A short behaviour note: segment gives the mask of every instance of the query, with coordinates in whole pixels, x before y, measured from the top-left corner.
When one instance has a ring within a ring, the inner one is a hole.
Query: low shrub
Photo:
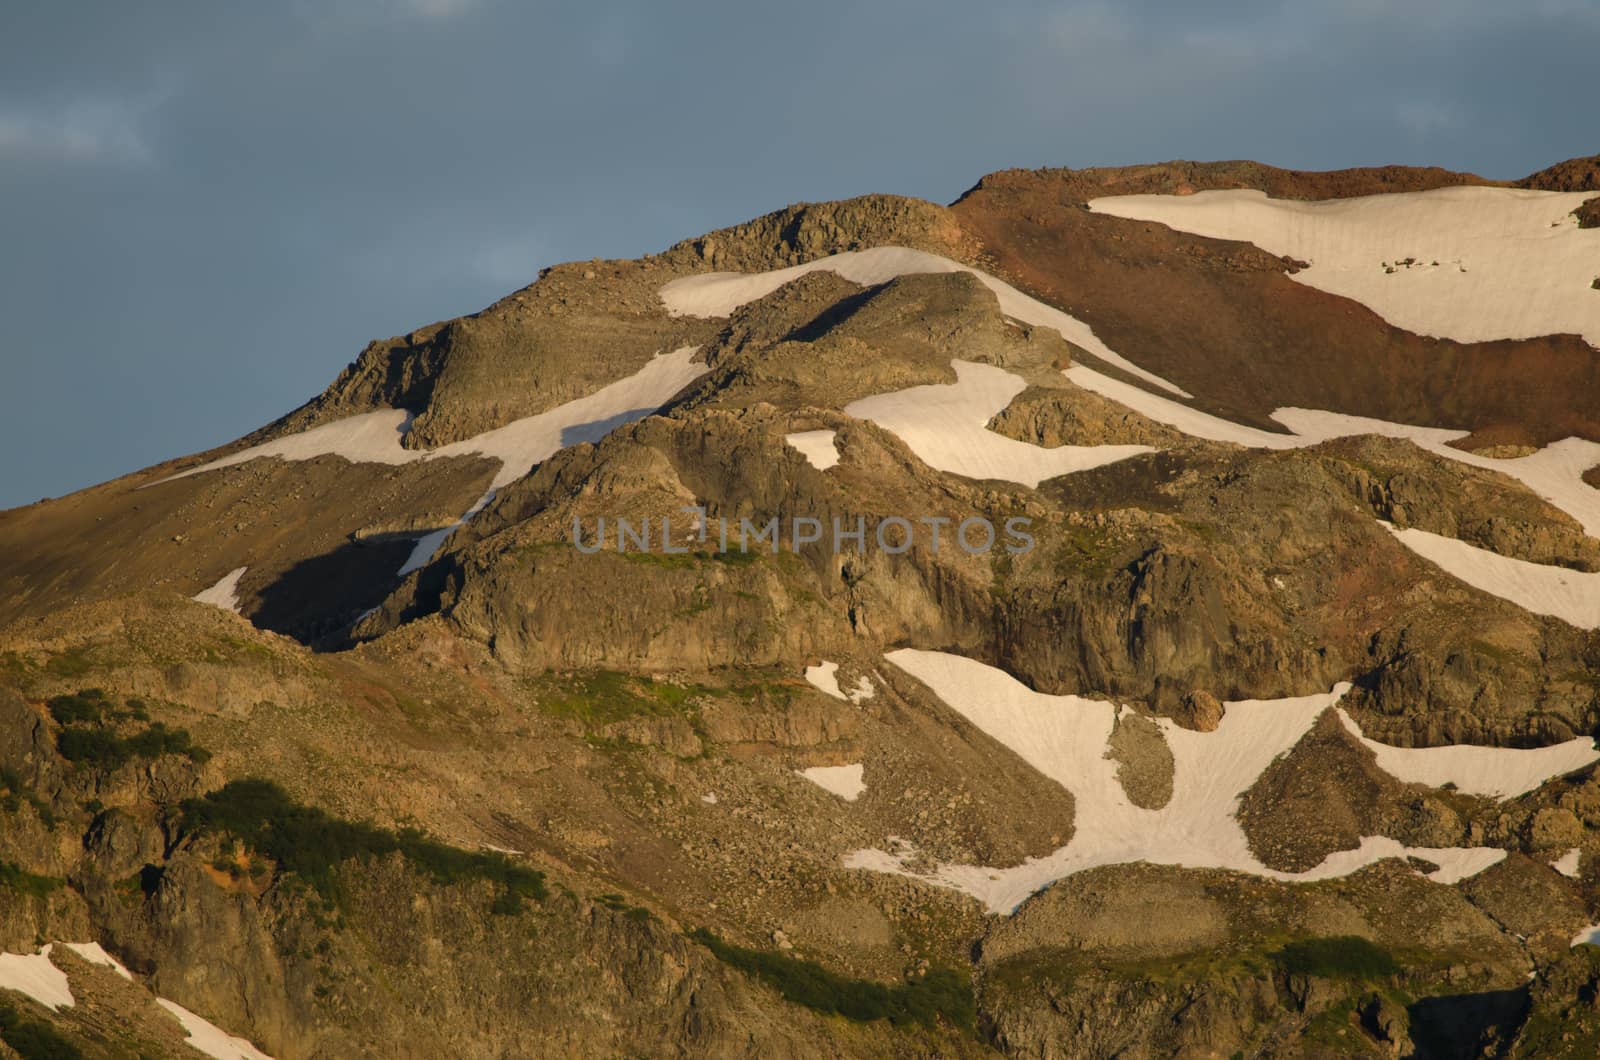
[[[723,962],[774,987],[788,1002],[862,1023],[885,1019],[896,1025],[935,1026],[939,1019],[972,1033],[977,1016],[968,976],[954,969],[932,969],[924,976],[894,985],[839,975],[816,963],[775,952],[755,950],[727,943],[703,927],[689,935]]]
[[[275,862],[282,871],[297,874],[330,903],[342,900],[335,870],[346,861],[398,852],[438,883],[445,884],[471,879],[486,880],[503,888],[492,908],[495,913],[516,913],[528,897],[541,902],[547,895],[543,873],[518,864],[495,852],[470,852],[433,841],[416,829],[397,832],[336,818],[319,809],[297,803],[273,781],[243,778],[201,798],[185,800],[180,809],[180,828],[192,832],[212,831],[231,835]]]
[[[64,885],[60,879],[31,873],[10,862],[0,862],[0,890],[35,897],[44,897]]]

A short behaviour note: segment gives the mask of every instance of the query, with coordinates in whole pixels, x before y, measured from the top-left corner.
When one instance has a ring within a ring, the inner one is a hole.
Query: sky
[[[638,255],[793,203],[886,191],[948,202],[993,169],[1246,158],[1302,169],[1394,163],[1433,164],[1508,179],[1600,148],[1594,72],[1600,52],[1600,0],[1454,0],[1006,2],[923,0],[554,3],[541,0],[162,0],[59,3],[6,5],[0,29],[0,508],[28,503],[239,437],[315,396],[367,342],[481,308],[558,261]]]

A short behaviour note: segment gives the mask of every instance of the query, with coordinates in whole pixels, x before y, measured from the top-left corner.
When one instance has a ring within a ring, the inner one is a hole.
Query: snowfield
[[[1049,448],[1015,440],[987,429],[985,425],[1027,387],[1022,378],[998,367],[953,359],[958,381],[954,384],[931,384],[868,397],[848,404],[843,411],[852,417],[871,421],[898,436],[926,465],[969,478],[1006,480],[1031,487],[1048,478],[1097,467],[1155,450],[1143,445],[1064,446]]]
[[[1270,701],[1231,702],[1216,732],[1202,733],[1179,728],[1168,719],[1156,719],[1175,761],[1173,795],[1160,810],[1144,810],[1131,804],[1117,778],[1117,763],[1105,756],[1119,706],[1110,702],[1034,692],[1001,670],[948,653],[901,649],[885,658],[929,687],[947,705],[1075,796],[1075,832],[1068,844],[1044,858],[1032,858],[1008,868],[943,863],[929,873],[912,870],[915,850],[864,849],[846,856],[846,866],[899,874],[969,893],[995,913],[1009,913],[1028,896],[1056,880],[1098,866],[1138,862],[1230,870],[1288,882],[1341,877],[1385,858],[1417,857],[1439,867],[1427,875],[1439,883],[1453,883],[1484,870],[1507,856],[1504,850],[1489,848],[1410,848],[1384,837],[1365,837],[1357,849],[1336,852],[1306,873],[1288,873],[1266,868],[1252,854],[1236,817],[1240,797],[1275,759],[1291,749],[1324,711],[1335,705],[1350,686],[1343,684],[1324,694]],[[1482,756],[1426,761],[1427,771],[1465,788],[1481,781]],[[1551,776],[1568,770],[1578,756],[1574,750],[1532,759]],[[1421,770],[1415,760],[1407,759],[1404,768]],[[1586,753],[1590,762],[1597,757],[1591,744]]]
[[[835,443],[836,432],[831,430],[815,430],[786,434],[785,442],[802,453],[811,465],[821,470],[826,470],[836,465],[840,459]]]
[[[1446,443],[1467,436],[1466,431],[1395,423],[1319,410],[1280,407],[1272,416],[1288,429],[1282,434],[1238,424],[1077,364],[1064,372],[1071,382],[1193,437],[1257,448],[1285,449],[1309,446],[1340,436],[1372,434],[1409,439],[1435,455],[1507,474],[1579,521],[1589,535],[1600,537],[1600,492],[1581,481],[1583,471],[1600,464],[1600,443],[1570,437],[1522,458],[1494,459],[1452,448]],[[672,280],[658,292],[670,312],[681,315],[721,317],[807,272],[825,268],[863,285],[882,283],[904,274],[962,271],[973,274],[998,295],[1004,313],[1015,319],[1058,330],[1066,339],[1171,394],[1187,398],[1187,392],[1110,350],[1081,322],[976,269],[933,254],[893,246],[836,255],[794,267],[759,274],[713,273]],[[1600,232],[1578,231],[1568,214],[1576,202],[1561,207],[1544,192],[1511,194],[1534,197],[1528,203],[1543,202],[1538,216],[1557,223],[1528,235],[1534,255],[1542,255],[1552,237],[1570,229],[1566,239],[1587,238],[1581,291],[1588,313],[1600,314],[1600,301],[1588,287],[1600,258]],[[1094,200],[1103,204],[1135,199],[1188,204],[1211,192],[1189,197],[1133,196]],[[914,427],[924,426],[903,396],[889,408],[912,418]],[[1505,189],[1446,189],[1417,195],[1480,191],[1501,192]],[[1538,335],[1561,329],[1541,325]],[[1296,206],[1324,206],[1320,203],[1292,203]],[[865,402],[895,397],[881,394]]]
[[[1463,793],[1494,798],[1502,801],[1533,791],[1549,779],[1579,770],[1600,759],[1600,752],[1590,738],[1579,738],[1552,746],[1533,749],[1505,748],[1470,745],[1407,748],[1379,743],[1363,736],[1357,723],[1341,708],[1338,713],[1347,730],[1375,755],[1379,768],[1399,780],[1440,788],[1449,783]]]
[[[238,583],[243,574],[247,572],[248,567],[240,567],[231,571],[210,587],[190,598],[201,603],[209,604],[239,614]]]
[[[855,801],[866,789],[863,772],[864,768],[861,763],[827,767],[813,767],[797,771],[798,774],[827,791],[847,801]]]
[[[1600,302],[1590,288],[1600,256],[1600,231],[1579,229],[1571,212],[1594,194],[1479,187],[1454,187],[1427,191],[1319,201],[1273,199],[1254,189],[1203,191],[1189,196],[1135,195],[1096,198],[1088,204],[1094,212],[1157,223],[1198,235],[1252,243],[1269,253],[1310,262],[1310,266],[1291,275],[1296,282],[1363,303],[1392,324],[1423,335],[1469,342],[1575,333],[1600,348]]]
[[[1553,616],[1581,629],[1600,629],[1600,572],[1590,573],[1503,556],[1458,540],[1414,528],[1399,529],[1384,523],[1406,547],[1459,580],[1537,614]]]

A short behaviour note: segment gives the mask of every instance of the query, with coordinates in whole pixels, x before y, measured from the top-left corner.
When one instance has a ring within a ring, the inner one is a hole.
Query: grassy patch
[[[560,717],[573,718],[591,726],[601,726],[636,716],[661,716],[686,713],[691,710],[693,698],[709,690],[697,685],[682,685],[611,671],[596,671],[562,678],[545,678],[536,690],[537,704],[542,711]]]
[[[715,563],[736,567],[747,566],[760,560],[763,555],[771,555],[770,551],[765,553],[753,548],[749,550],[739,550],[733,542],[727,551],[693,551],[684,553],[644,552],[635,551],[614,553],[628,562],[667,569],[687,569],[710,563]]]
[[[69,1040],[47,1024],[22,1015],[9,1003],[0,999],[0,1039],[24,1060],[81,1060],[84,1054]]]
[[[914,1024],[932,1028],[942,1020],[971,1033],[977,1016],[967,974],[951,969],[930,970],[926,976],[893,985],[839,975],[816,963],[778,953],[750,949],[725,942],[702,927],[689,936],[727,964],[772,986],[790,1003],[859,1022],[886,1020],[897,1026]]]
[[[0,890],[32,897],[44,897],[63,886],[63,881],[56,878],[33,874],[12,863],[0,861]]]
[[[80,677],[94,669],[94,665],[85,648],[75,648],[51,657],[43,667],[51,675],[64,678],[73,678]]]
[[[1063,524],[1053,536],[1052,565],[1057,576],[1095,576],[1104,574],[1112,569],[1117,552],[1116,542],[1109,533],[1093,527]]]
[[[1390,978],[1400,972],[1400,966],[1390,951],[1360,936],[1336,936],[1294,940],[1271,954],[1276,964],[1285,972],[1322,978],[1356,980],[1368,982]]]
[[[1081,975],[1094,973],[1171,987],[1203,982],[1218,986],[1243,978],[1257,978],[1275,971],[1324,978],[1377,983],[1392,978],[1402,970],[1393,953],[1359,936],[1342,936],[1326,938],[1278,939],[1238,949],[1209,949],[1158,957],[1108,960],[1065,948],[1036,951],[1003,962],[990,973],[990,981],[1011,991],[1031,991],[1047,984],[1064,990]],[[1427,965],[1429,954],[1407,954]]]
[[[502,889],[493,906],[494,913],[518,912],[526,898],[542,901],[547,893],[542,872],[516,864],[500,854],[471,852],[436,842],[411,828],[397,832],[335,818],[319,809],[297,803],[273,782],[257,779],[233,780],[219,790],[201,798],[185,800],[181,807],[181,826],[185,831],[226,833],[244,842],[249,848],[270,858],[284,871],[296,874],[328,901],[336,903],[343,899],[336,872],[345,861],[399,853],[440,885],[467,880],[485,880],[499,885]]]

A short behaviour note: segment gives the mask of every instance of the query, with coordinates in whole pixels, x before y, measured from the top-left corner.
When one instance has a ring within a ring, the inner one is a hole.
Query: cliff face
[[[186,1033],[159,996],[276,1056],[1352,1056],[1569,1055],[1593,1037],[1594,948],[1570,944],[1600,918],[1600,785],[1591,738],[1600,724],[1598,352],[1584,331],[1458,341],[1396,326],[1388,290],[1368,303],[1304,283],[1311,261],[1087,207],[1104,197],[1254,190],[1307,205],[1401,193],[1441,210],[1488,183],[1470,175],[1395,167],[1311,175],[1242,162],[1156,166],[994,173],[950,207],[890,196],[795,206],[634,261],[563,264],[479,314],[369,345],[318,400],[232,445],[0,517],[0,952],[0,1054],[183,1055]],[[1580,158],[1503,189],[1509,200],[1572,208],[1534,234],[1551,242],[1586,239],[1595,167]],[[1590,280],[1576,271],[1552,281],[1565,307]],[[62,974],[75,1000],[51,1008],[41,986]],[[93,940],[130,974],[73,949]],[[1445,238],[1425,217],[1406,238]],[[741,551],[739,532],[780,529]]]

